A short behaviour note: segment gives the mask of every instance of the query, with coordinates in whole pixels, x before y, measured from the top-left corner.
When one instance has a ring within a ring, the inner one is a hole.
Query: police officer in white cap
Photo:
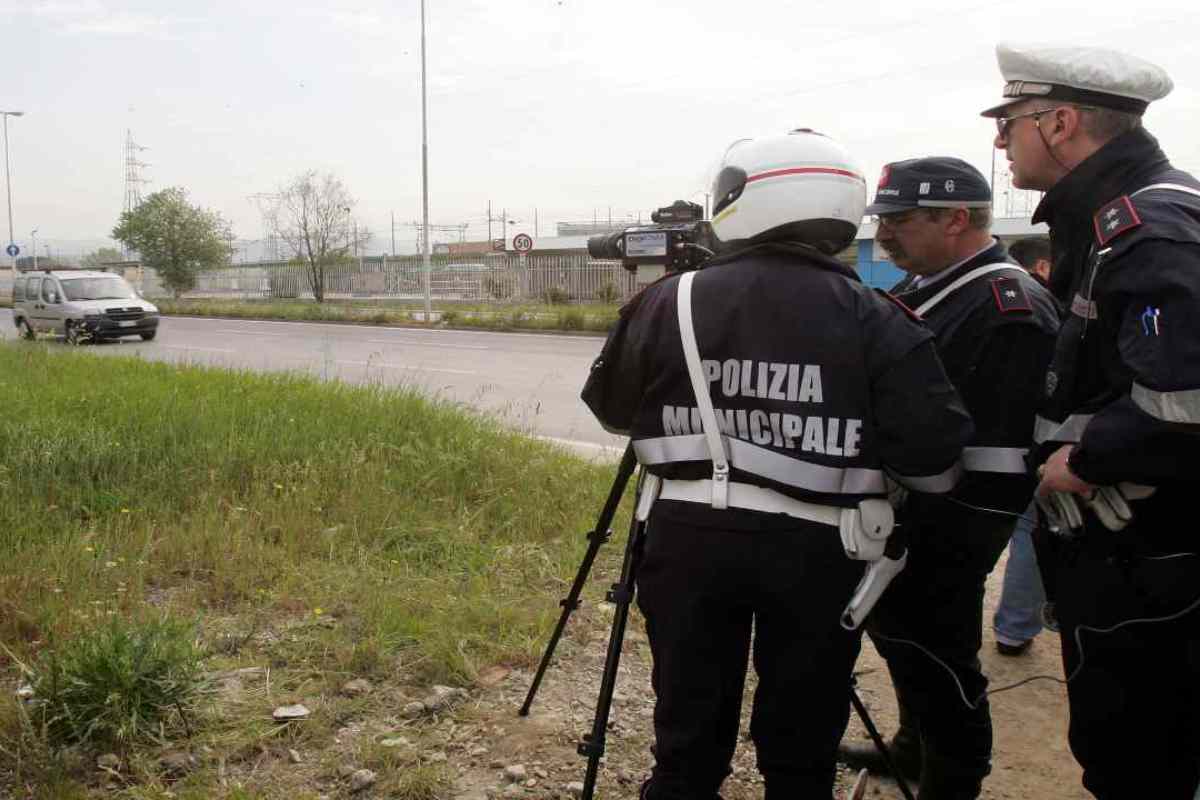
[[[1006,82],[1003,103],[982,113],[997,122],[996,147],[1007,152],[1016,187],[1046,191],[1033,220],[1050,224],[1053,264],[1050,281],[1054,294],[1068,309],[1046,380],[1032,459],[1041,478],[1037,493],[1052,534],[1039,537],[1039,555],[1059,620],[1071,711],[1070,744],[1084,771],[1083,784],[1101,800],[1153,797],[1193,800],[1200,780],[1200,543],[1194,502],[1200,483],[1200,181],[1173,166],[1142,124],[1142,112],[1173,88],[1161,67],[1105,48],[1000,46],[997,59]]]
[[[891,550],[892,510],[886,499],[885,470],[910,489],[939,493],[952,489],[960,473],[959,455],[972,425],[935,352],[933,337],[904,308],[869,288],[833,255],[853,242],[866,202],[862,170],[839,144],[803,128],[787,134],[738,141],[726,151],[714,184],[713,230],[723,250],[700,270],[671,275],[649,286],[625,307],[593,368],[582,397],[607,429],[629,434],[639,461],[661,493],[649,514],[644,557],[635,582],[653,657],[655,767],[641,800],[716,800],[735,750],[747,664],[752,657],[758,680],[750,726],[767,800],[830,800],[834,781],[836,748],[848,721],[851,673],[860,642],[857,626],[903,558]]]

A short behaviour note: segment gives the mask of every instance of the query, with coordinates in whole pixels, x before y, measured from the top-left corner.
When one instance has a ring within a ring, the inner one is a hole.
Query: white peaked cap
[[[1144,112],[1150,102],[1163,98],[1173,89],[1173,82],[1163,68],[1144,60],[1112,49],[1095,47],[1074,47],[1001,43],[996,48],[998,64],[1005,83],[1004,102],[981,113],[986,117],[1001,116],[1008,106],[1023,100],[1037,97],[1140,114]]]

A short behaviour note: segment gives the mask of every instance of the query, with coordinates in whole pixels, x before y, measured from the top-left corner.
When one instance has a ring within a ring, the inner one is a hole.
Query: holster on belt
[[[839,523],[839,531],[846,555],[853,560],[874,561],[882,558],[887,541],[895,525],[894,511],[886,498],[870,498],[860,501],[855,507],[842,510]]]
[[[871,562],[841,616],[841,626],[848,630],[854,630],[862,625],[890,583],[905,567],[907,560],[907,548],[903,541],[898,538],[890,542],[880,558]]]
[[[635,516],[638,521],[644,522],[648,519],[651,509],[658,498],[662,487],[662,479],[658,476],[651,473],[645,473],[639,492],[635,512]]]
[[[844,628],[854,630],[861,625],[894,577],[903,570],[907,559],[907,550],[901,541],[893,541],[889,549],[889,539],[895,526],[894,510],[886,498],[871,498],[859,502],[857,507],[842,510],[839,528],[844,550],[850,559],[868,561],[869,565],[842,614],[841,623]]]

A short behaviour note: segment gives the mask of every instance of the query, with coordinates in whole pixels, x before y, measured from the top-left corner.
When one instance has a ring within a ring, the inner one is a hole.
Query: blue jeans
[[[1034,550],[1031,535],[1037,521],[1037,510],[1032,502],[1018,520],[1009,544],[1009,555],[1004,577],[1001,597],[994,615],[993,624],[996,640],[1008,644],[1017,645],[1033,639],[1042,629],[1041,608],[1045,600],[1045,593]]]

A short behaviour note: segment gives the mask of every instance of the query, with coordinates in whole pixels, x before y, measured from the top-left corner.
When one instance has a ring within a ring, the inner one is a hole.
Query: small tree
[[[194,287],[198,272],[229,264],[229,250],[226,239],[230,227],[218,213],[188,204],[186,191],[177,186],[150,195],[136,209],[123,213],[111,236],[129,248],[139,252],[144,265],[156,270],[164,286],[178,296]]]
[[[324,302],[330,269],[347,258],[351,252],[371,239],[366,227],[359,229],[352,221],[352,212],[355,202],[340,179],[331,174],[308,171],[298,176],[278,191],[275,204],[268,217],[272,230],[302,264],[307,284],[317,303]]]
[[[92,252],[84,255],[81,260],[81,265],[87,267],[99,267],[109,264],[119,263],[125,260],[120,250],[109,247],[102,247]]]

